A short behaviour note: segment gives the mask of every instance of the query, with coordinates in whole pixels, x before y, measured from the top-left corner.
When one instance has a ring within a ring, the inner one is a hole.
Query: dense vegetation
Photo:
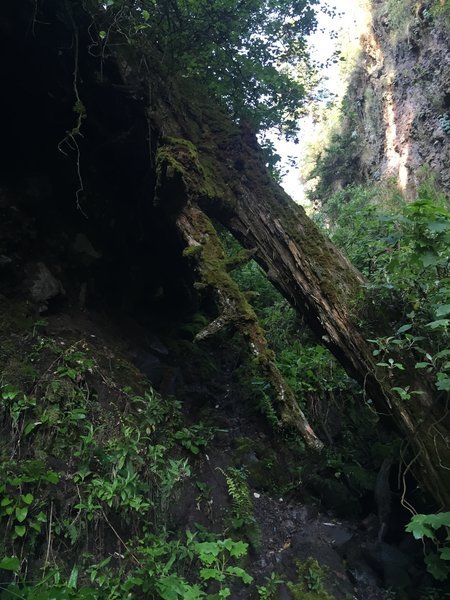
[[[157,53],[167,72],[201,79],[215,97],[227,107],[235,118],[244,119],[257,129],[276,126],[288,133],[296,132],[298,118],[302,113],[307,95],[312,91],[315,73],[307,51],[306,38],[316,27],[315,8],[319,0],[247,0],[239,2],[235,0],[223,0],[212,3],[206,0],[173,1],[145,0],[110,0],[99,3],[90,1],[95,10],[96,32],[100,39],[95,41],[99,52],[108,53],[110,44],[118,38],[125,38],[126,42]]]

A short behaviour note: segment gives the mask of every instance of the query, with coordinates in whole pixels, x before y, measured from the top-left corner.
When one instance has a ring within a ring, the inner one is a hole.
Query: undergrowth
[[[192,475],[196,457],[203,451],[213,435],[211,428],[199,423],[193,426],[184,423],[179,401],[160,397],[128,362],[90,340],[49,337],[40,332],[46,324],[41,322],[18,333],[12,324],[3,327],[0,333],[16,339],[5,354],[0,385],[0,405],[3,441],[0,450],[0,543],[1,599],[46,600],[62,598],[121,600],[125,598],[200,599],[227,598],[234,582],[249,584],[253,578],[238,565],[247,550],[247,543],[201,531],[171,532],[171,508]],[[3,325],[8,321],[8,311],[2,306]]]
[[[407,203],[392,184],[380,184],[372,186],[350,186],[335,195],[324,205],[317,219],[327,225],[328,231],[334,242],[346,251],[352,261],[367,277],[366,290],[367,298],[377,303],[377,314],[384,313],[383,330],[390,329],[390,334],[378,334],[380,323],[372,320],[370,314],[360,314],[366,330],[372,332],[373,355],[391,379],[395,373],[407,372],[406,353],[412,353],[416,362],[411,365],[418,378],[423,378],[432,386],[435,405],[443,410],[441,421],[427,424],[428,430],[434,432],[436,448],[444,474],[449,468],[445,452],[449,445],[439,443],[439,424],[447,418],[450,387],[450,341],[449,336],[450,314],[450,216],[448,200],[440,193],[432,179],[428,179],[420,187],[415,201]],[[415,507],[405,500],[405,489],[401,500],[413,518],[407,530],[424,540],[425,563],[429,572],[437,579],[443,581],[450,575],[450,558],[448,541],[434,531],[448,523],[448,512],[429,515],[417,514]],[[419,402],[422,392],[414,388],[414,379],[391,389],[406,403]]]

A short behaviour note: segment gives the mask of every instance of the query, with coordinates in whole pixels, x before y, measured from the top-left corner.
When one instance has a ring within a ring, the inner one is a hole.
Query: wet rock
[[[46,305],[47,301],[59,295],[64,295],[65,293],[64,289],[60,281],[54,276],[44,262],[40,262],[29,265],[28,270],[30,277],[30,286],[29,290],[33,301],[42,305]]]
[[[339,548],[350,541],[354,537],[354,532],[350,529],[339,524],[335,524],[335,525],[330,533],[331,534],[332,542],[334,548]]]
[[[288,531],[293,531],[295,528],[294,522],[292,520],[288,519],[284,521],[283,520],[282,526]]]
[[[0,267],[4,267],[9,265],[13,262],[12,259],[5,255],[1,254],[0,257]]]
[[[384,542],[370,545],[363,549],[363,554],[369,565],[383,577],[385,587],[402,588],[410,588],[412,581],[408,570],[412,567],[411,560],[407,555],[397,548]]]
[[[355,562],[348,566],[347,572],[352,583],[358,586],[371,587],[377,587],[380,582],[374,573],[370,570],[365,562]]]
[[[154,353],[163,357],[168,355],[169,354],[169,350],[157,336],[152,336],[148,343],[148,348]]]

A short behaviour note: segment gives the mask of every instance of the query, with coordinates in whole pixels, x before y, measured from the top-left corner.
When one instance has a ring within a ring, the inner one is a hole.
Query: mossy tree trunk
[[[309,447],[315,450],[322,450],[323,444],[316,436],[300,408],[292,391],[284,380],[275,363],[275,358],[267,343],[264,331],[259,324],[255,313],[236,283],[229,274],[229,264],[216,231],[211,221],[196,203],[200,189],[203,189],[202,172],[193,146],[183,140],[174,140],[159,149],[157,156],[158,175],[156,190],[159,203],[170,204],[174,195],[183,198],[182,206],[176,213],[175,225],[185,244],[184,256],[191,264],[196,277],[195,287],[202,293],[214,295],[219,314],[211,323],[196,335],[196,341],[200,341],[214,335],[226,327],[236,328],[243,336],[260,370],[272,390],[273,409],[280,418],[277,425],[296,429]]]
[[[266,169],[263,155],[252,132],[243,124],[240,128],[230,123],[218,108],[196,95],[188,104],[173,87],[170,102],[162,96],[152,115],[157,115],[155,124],[165,137],[160,139],[160,156],[164,158],[163,169],[165,173],[175,169],[183,180],[187,196],[195,197],[199,206],[205,213],[221,222],[245,247],[254,251],[254,256],[272,281],[296,310],[300,312],[322,342],[329,348],[351,376],[358,380],[380,414],[390,416],[405,437],[409,448],[407,466],[435,498],[440,506],[450,507],[450,418],[445,406],[433,400],[434,391],[428,383],[418,381],[413,357],[404,357],[406,368],[400,381],[393,373],[377,366],[372,346],[366,339],[370,336],[361,325],[360,313],[375,315],[378,307],[364,295],[364,278],[306,215],[302,207],[295,204],[271,178]],[[392,388],[406,385],[422,393],[405,403]],[[380,324],[384,320],[380,313]]]

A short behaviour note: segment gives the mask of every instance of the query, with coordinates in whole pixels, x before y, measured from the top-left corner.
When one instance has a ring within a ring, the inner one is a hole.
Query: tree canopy
[[[167,70],[188,77],[194,76],[204,81],[214,96],[224,104],[235,118],[248,120],[257,130],[278,126],[286,133],[293,133],[314,79],[314,69],[307,51],[306,38],[317,27],[316,14],[318,0],[90,0],[89,8],[96,18],[95,42],[103,54],[118,36],[158,53],[161,62]]]

